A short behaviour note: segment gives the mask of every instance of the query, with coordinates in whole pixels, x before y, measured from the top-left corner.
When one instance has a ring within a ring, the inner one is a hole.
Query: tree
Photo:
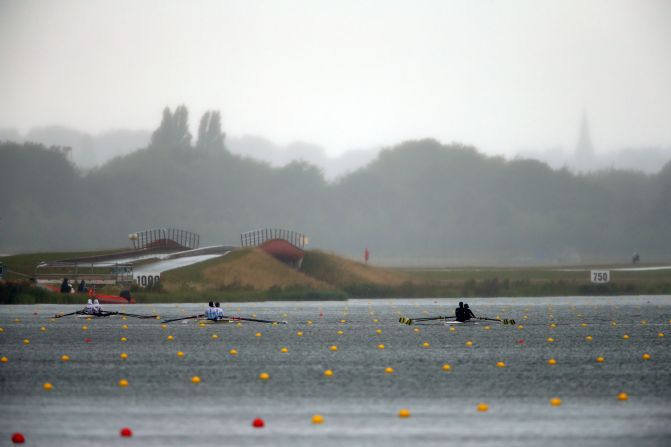
[[[206,111],[202,117],[200,122],[197,141],[196,148],[205,151],[222,151],[224,148],[225,133],[222,132],[221,123],[221,116],[219,111]]]
[[[152,135],[151,139],[150,146],[154,147],[181,148],[183,149],[190,148],[192,137],[188,127],[188,110],[185,105],[181,105],[176,108],[174,113],[171,112],[169,107],[164,108],[162,121],[160,125]]]

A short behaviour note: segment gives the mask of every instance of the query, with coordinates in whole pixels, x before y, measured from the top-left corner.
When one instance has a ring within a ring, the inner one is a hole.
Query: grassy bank
[[[671,270],[611,272],[611,282],[607,284],[590,284],[588,266],[558,268],[534,268],[386,269],[369,266],[329,253],[318,251],[307,251],[301,269],[297,270],[278,261],[260,250],[247,249],[235,251],[226,256],[162,273],[160,286],[152,289],[133,288],[132,293],[137,302],[151,303],[170,302],[206,302],[211,300],[223,302],[306,300],[339,300],[348,298],[439,297],[512,297],[537,296],[637,295],[671,295]],[[0,284],[0,303],[84,303],[87,296],[52,293],[36,287],[24,279],[8,276],[8,281]],[[0,259],[16,271],[28,274],[34,272],[34,265],[41,260],[57,259],[96,253],[43,253],[16,256]],[[106,294],[118,294],[119,290],[112,287],[100,291]],[[618,266],[593,266],[606,269]]]

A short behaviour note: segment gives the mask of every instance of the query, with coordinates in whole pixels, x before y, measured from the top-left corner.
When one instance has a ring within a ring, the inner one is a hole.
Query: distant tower
[[[585,169],[592,167],[594,160],[594,150],[591,139],[587,117],[586,113],[584,111],[583,115],[577,144],[574,155],[575,162],[578,168]]]

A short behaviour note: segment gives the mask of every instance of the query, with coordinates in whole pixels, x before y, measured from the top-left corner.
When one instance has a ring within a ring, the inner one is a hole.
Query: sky
[[[511,0],[501,1],[285,0],[197,1],[85,0],[0,0],[0,128],[15,128],[24,133],[34,126],[62,125],[93,133],[116,129],[156,129],[164,106],[188,105],[194,134],[200,114],[209,109],[221,110],[224,128],[229,135],[259,135],[283,145],[298,140],[323,146],[331,156],[350,150],[389,146],[405,140],[429,137],[475,145],[486,153],[512,155],[521,150],[575,147],[583,112],[588,116],[596,153],[632,146],[671,145],[671,0]]]

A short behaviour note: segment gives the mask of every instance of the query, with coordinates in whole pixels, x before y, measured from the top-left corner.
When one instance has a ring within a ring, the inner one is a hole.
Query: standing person
[[[220,308],[220,304],[221,303],[217,302],[215,304],[216,315],[218,320],[224,319],[224,313],[223,309]]]
[[[459,306],[455,310],[455,315],[456,321],[462,322],[465,321],[464,306],[463,302],[459,302]]]
[[[476,318],[474,314],[471,309],[470,309],[468,304],[464,304],[464,317],[465,321],[469,320],[472,318]]]

